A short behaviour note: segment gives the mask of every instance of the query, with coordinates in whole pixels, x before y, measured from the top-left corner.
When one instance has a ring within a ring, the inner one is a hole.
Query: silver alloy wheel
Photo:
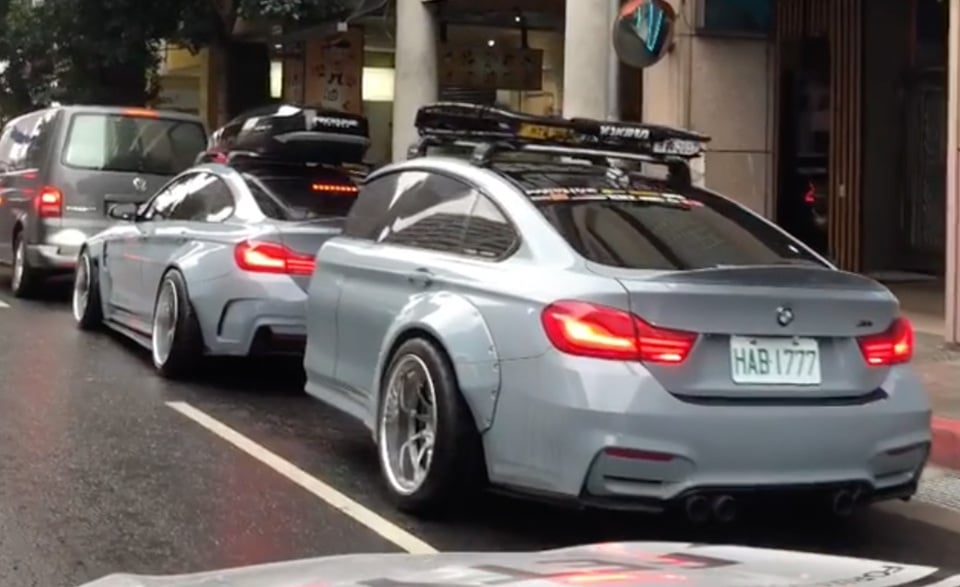
[[[14,264],[11,285],[12,289],[16,290],[20,289],[25,268],[25,259],[25,246],[22,238],[18,238],[16,248],[14,254]]]
[[[380,414],[378,451],[382,466],[392,489],[402,495],[411,495],[419,489],[429,474],[432,462],[437,426],[436,390],[426,363],[416,355],[406,354],[399,359],[390,373]]]
[[[90,260],[87,254],[82,254],[75,273],[72,301],[73,314],[76,321],[81,322],[84,318],[89,300],[90,290]]]
[[[179,312],[179,300],[177,290],[173,281],[168,278],[163,280],[157,299],[154,315],[152,334],[152,356],[155,365],[159,367],[165,365],[170,355],[174,342]]]

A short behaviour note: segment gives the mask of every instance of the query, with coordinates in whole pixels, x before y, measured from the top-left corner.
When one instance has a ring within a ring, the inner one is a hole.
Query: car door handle
[[[433,282],[433,275],[427,268],[420,268],[408,274],[407,278],[410,283],[422,287],[429,287]]]

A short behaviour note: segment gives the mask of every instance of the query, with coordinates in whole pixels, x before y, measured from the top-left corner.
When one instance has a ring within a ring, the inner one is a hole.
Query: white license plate
[[[731,373],[733,381],[738,384],[795,385],[819,385],[821,381],[821,370],[818,340],[807,338],[771,338],[731,336],[730,343]]]

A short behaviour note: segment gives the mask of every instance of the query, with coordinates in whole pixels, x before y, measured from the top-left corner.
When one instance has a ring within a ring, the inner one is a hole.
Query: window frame
[[[686,192],[697,192],[719,200],[742,213],[752,221],[765,226],[777,233],[788,243],[801,249],[805,255],[811,258],[818,268],[829,269],[836,269],[834,263],[785,230],[775,223],[739,202],[719,192],[691,184],[682,190],[674,190],[682,196]],[[557,227],[548,219],[544,216],[546,222],[569,247],[571,251],[586,261],[614,269],[639,270],[644,271],[655,269],[639,268],[626,268],[608,265],[591,259],[579,251]],[[634,175],[654,183],[663,183],[664,180],[636,171]],[[509,175],[505,175],[506,179],[527,197],[525,189],[520,182]],[[681,272],[696,269],[676,269]],[[531,201],[533,205],[539,209],[537,202]],[[553,205],[563,205],[565,202],[558,202]],[[744,230],[748,230],[741,224],[736,222]],[[769,248],[768,244],[764,243],[765,247]]]
[[[10,171],[21,171],[29,168],[25,166],[27,154],[32,143],[37,138],[33,134],[34,130],[41,120],[46,110],[38,110],[26,114],[10,123],[11,133],[7,136],[10,140],[10,149],[8,153],[7,166]],[[17,158],[12,157],[13,147],[18,144],[13,140],[12,135],[13,129],[21,128],[24,123],[27,123],[25,133],[29,137],[27,142]]]
[[[225,189],[227,194],[231,201],[230,208],[230,213],[221,220],[212,221],[207,219],[174,219],[175,221],[186,222],[194,222],[206,224],[223,224],[236,216],[239,203],[237,195],[231,188],[229,182],[222,176],[209,170],[200,170],[199,175],[208,175],[214,178],[214,181],[205,185],[197,190],[195,190],[177,204],[178,206],[184,202],[189,197],[193,195],[198,195],[202,197],[209,197],[204,194],[205,190],[218,183]]]
[[[522,236],[516,225],[510,217],[496,201],[481,190],[478,189],[479,198],[471,211],[470,218],[474,217],[474,212],[481,199],[489,202],[497,211],[506,222],[507,225],[515,237],[513,242],[509,248],[501,254],[495,257],[485,257],[461,252],[461,256],[482,261],[497,263],[504,261],[512,257],[521,247],[523,240]],[[467,228],[469,231],[469,220]],[[465,233],[464,244],[466,239]]]
[[[462,184],[476,192],[478,199],[471,208],[468,218],[467,230],[469,227],[469,221],[480,198],[484,198],[493,205],[505,220],[515,236],[514,243],[508,251],[497,257],[484,257],[465,253],[462,249],[463,239],[461,243],[461,250],[456,252],[448,252],[426,249],[399,244],[378,242],[375,239],[342,234],[340,238],[347,238],[370,243],[379,246],[395,246],[415,250],[455,256],[460,259],[469,259],[491,263],[503,262],[513,256],[521,247],[524,241],[522,234],[513,220],[500,203],[474,182],[450,172],[435,169],[424,166],[413,166],[400,169],[393,169],[378,173],[372,177],[368,177],[361,185],[361,194],[358,194],[358,200],[366,186],[374,182],[389,178],[396,178],[404,173],[411,172],[426,173],[442,177]]]
[[[24,162],[26,162],[33,149],[37,149],[36,153],[39,157],[39,161],[35,161],[37,165],[30,167],[26,167],[26,169],[41,169],[47,165],[51,158],[51,147],[55,145],[58,127],[61,119],[61,111],[54,108],[49,108],[41,111],[41,116],[34,127],[30,146],[25,153]]]
[[[137,173],[156,175],[165,175],[147,171],[141,172],[134,170],[106,170],[94,167],[74,165],[68,162],[67,154],[75,128],[76,119],[87,116],[109,118],[125,118],[124,114],[117,112],[77,111],[67,114],[66,130],[59,155],[59,163],[66,168],[77,171],[90,172]],[[148,120],[157,120],[172,123],[190,124],[199,128],[204,138],[203,145],[199,151],[198,156],[206,152],[209,136],[200,122],[160,116]],[[163,132],[169,139],[172,127]],[[179,173],[183,173],[193,166],[192,164]],[[135,116],[128,118],[139,118]]]
[[[169,181],[147,200],[143,204],[137,214],[137,218],[138,222],[155,222],[168,219],[162,216],[158,221],[156,214],[155,202],[166,192],[167,192],[177,185],[184,183],[200,175],[202,170],[190,170],[179,175]],[[148,216],[152,209],[153,214]]]
[[[467,220],[463,227],[463,232],[455,250],[447,250],[433,249],[393,242],[387,242],[376,240],[371,240],[375,245],[382,246],[400,247],[405,249],[444,255],[450,255],[459,258],[466,257],[458,249],[462,247],[463,241],[467,228],[470,215],[476,202],[474,201],[468,211],[466,216]],[[401,176],[406,173],[427,173],[426,181],[430,180],[432,175],[437,175],[461,184],[477,197],[482,193],[476,188],[465,182],[427,170],[411,169],[405,169],[398,174]],[[394,205],[401,200],[412,188],[407,188],[402,195],[395,200]]]

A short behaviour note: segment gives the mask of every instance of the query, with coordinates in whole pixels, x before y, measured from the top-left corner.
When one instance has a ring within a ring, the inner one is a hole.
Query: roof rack
[[[613,159],[628,159],[666,164],[689,177],[689,160],[700,155],[711,138],[695,132],[663,126],[633,123],[613,122],[581,118],[568,119],[524,114],[490,106],[452,102],[440,102],[419,108],[415,122],[420,138],[408,153],[412,157],[424,156],[430,147],[443,146],[473,149],[472,161],[479,165],[488,165],[497,153],[508,151],[536,152],[575,156],[603,162]]]

